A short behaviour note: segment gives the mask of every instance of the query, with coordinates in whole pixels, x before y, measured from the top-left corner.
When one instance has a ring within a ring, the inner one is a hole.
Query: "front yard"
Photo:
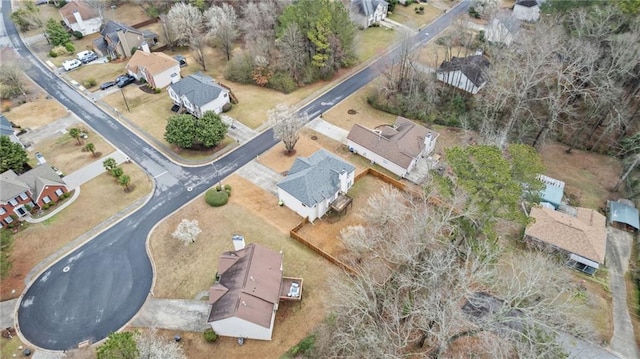
[[[442,15],[443,11],[426,3],[420,3],[418,4],[412,4],[408,6],[404,6],[400,4],[396,5],[392,14],[387,17],[392,20],[403,24],[416,30],[425,26],[430,23],[438,17]],[[415,8],[419,8],[423,7],[423,13],[421,14],[416,13]]]

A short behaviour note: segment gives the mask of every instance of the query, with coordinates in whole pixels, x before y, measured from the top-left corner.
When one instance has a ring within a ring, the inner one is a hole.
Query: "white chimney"
[[[433,150],[434,145],[433,142],[433,137],[431,133],[429,131],[425,137],[424,142],[425,146],[424,150],[424,154],[426,155],[430,154]]]
[[[237,251],[242,249],[246,246],[245,245],[244,237],[240,235],[233,235],[232,240],[234,246],[234,250]]]
[[[81,15],[76,8],[73,11],[73,15],[75,19],[81,32],[84,30],[84,25],[83,20]]]
[[[145,53],[150,53],[150,49],[147,42],[145,41],[143,41],[140,46],[142,51],[147,52]]]

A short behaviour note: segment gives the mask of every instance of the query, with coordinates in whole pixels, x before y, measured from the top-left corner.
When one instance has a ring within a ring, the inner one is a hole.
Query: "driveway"
[[[640,359],[640,354],[635,341],[634,333],[630,315],[626,300],[627,296],[625,281],[625,274],[628,269],[629,262],[633,240],[633,236],[629,233],[612,227],[608,227],[607,240],[607,264],[609,269],[610,283],[610,287],[613,299],[613,315],[614,333],[610,345],[611,349],[622,357],[628,359]]]
[[[259,186],[265,190],[277,196],[278,196],[276,184],[285,177],[284,176],[254,160],[250,162],[238,170],[237,173],[244,178]]]
[[[149,298],[139,312],[130,324],[134,327],[145,327],[185,331],[202,332],[209,327],[207,322],[209,317],[210,307],[207,301],[163,299]]]
[[[110,154],[101,158],[82,168],[69,174],[63,178],[64,181],[70,190],[78,188],[83,184],[89,181],[105,172],[103,162],[105,158],[113,158],[118,165],[124,162],[129,158],[124,153],[118,150],[113,152]]]
[[[18,137],[27,148],[49,138],[57,137],[63,134],[67,133],[67,128],[76,126],[83,122],[77,116],[70,112],[68,115],[46,125],[40,127],[34,130],[30,130]]]
[[[347,139],[348,131],[338,126],[332,124],[324,120],[320,117],[319,116],[308,124],[309,128],[314,130],[319,133],[337,141],[343,144],[347,144]]]

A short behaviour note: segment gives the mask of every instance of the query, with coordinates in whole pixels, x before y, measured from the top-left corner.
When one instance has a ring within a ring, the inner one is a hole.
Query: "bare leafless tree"
[[[24,75],[24,70],[16,61],[4,61],[0,66],[0,98],[10,98],[19,95],[27,96],[27,84]]]
[[[197,237],[201,232],[199,225],[197,220],[191,220],[183,219],[180,223],[177,228],[172,234],[172,236],[182,242],[186,246],[187,246],[196,241]]]
[[[299,133],[303,126],[308,122],[308,118],[307,114],[301,114],[296,112],[295,109],[284,104],[279,104],[274,108],[268,111],[269,120],[273,127],[274,134],[274,138],[280,140],[284,143],[286,151],[291,154],[299,138]]]
[[[198,33],[194,33],[191,38],[189,44],[194,60],[202,67],[203,71],[207,71],[206,63],[208,50],[208,43],[206,34]]]
[[[204,15],[210,38],[214,41],[216,45],[220,47],[228,60],[230,60],[234,42],[238,36],[237,25],[237,16],[233,7],[223,2],[222,6],[213,6],[206,11]]]
[[[201,11],[192,5],[179,2],[174,4],[167,14],[166,18],[170,33],[172,34],[171,38],[175,41],[178,46],[184,46],[189,44],[194,34],[202,31],[203,29],[204,19]]]
[[[284,32],[278,43],[278,49],[280,53],[279,65],[277,66],[288,72],[297,83],[301,83],[306,62],[305,43],[304,36],[296,23],[291,23],[284,31]]]

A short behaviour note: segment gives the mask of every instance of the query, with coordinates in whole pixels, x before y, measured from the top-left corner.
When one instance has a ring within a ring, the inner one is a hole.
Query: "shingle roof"
[[[383,0],[352,0],[352,6],[356,8],[360,14],[365,15],[363,16],[368,16],[374,13],[379,4],[383,4],[384,6],[388,6],[388,2]]]
[[[9,121],[4,115],[0,114],[0,135],[9,136],[11,136],[15,134],[14,130]]]
[[[132,56],[129,62],[127,63],[126,68],[136,73],[138,73],[140,67],[145,68],[150,74],[155,75],[159,74],[166,70],[171,68],[171,67],[179,65],[178,61],[171,57],[161,52],[148,53],[144,51],[136,51]]]
[[[609,223],[614,222],[623,223],[635,228],[636,229],[640,229],[640,222],[639,213],[638,209],[634,207],[624,203],[617,201],[609,201]]]
[[[83,20],[86,20],[98,17],[98,15],[96,11],[90,7],[83,1],[70,1],[59,10],[60,15],[65,19],[71,24],[78,22],[73,14],[74,11],[78,11],[78,12]]]
[[[280,287],[282,282],[282,255],[277,252],[258,244],[249,244],[245,248],[235,251],[225,252],[220,256],[218,268],[219,281],[210,288],[209,301],[212,305],[208,323],[232,317],[237,317],[256,324],[266,328],[270,328],[274,305],[279,302]]]
[[[115,44],[119,43],[119,39],[117,33],[117,31],[121,30],[125,33],[132,32],[141,36],[146,40],[150,40],[158,36],[156,34],[147,30],[139,30],[134,28],[130,26],[113,20],[109,20],[103,27],[100,33],[104,38],[108,38]],[[106,45],[97,44],[94,39],[94,44],[99,48]]]
[[[28,185],[21,181],[17,179],[17,175],[12,169],[0,174],[0,202],[6,203],[10,200],[16,197],[22,193],[30,189]]]
[[[331,198],[340,190],[340,181],[339,174],[345,172],[350,173],[355,171],[355,167],[332,154],[324,149],[320,149],[307,158],[297,157],[287,176],[278,183],[277,186],[293,196],[308,207],[312,207],[325,199]]]
[[[216,83],[214,79],[200,72],[190,75],[169,86],[178,96],[186,96],[190,102],[197,106],[201,106],[209,103],[219,97],[221,92],[227,92],[227,90]]]
[[[17,179],[28,185],[34,197],[35,196],[39,196],[44,187],[50,185],[60,186],[61,185],[66,187],[65,182],[55,172],[50,166],[45,164],[36,167],[31,170],[19,175]],[[32,198],[35,200],[38,198]]]
[[[516,3],[516,5],[527,7],[531,7],[538,6],[539,4],[538,0],[517,0]]]
[[[393,126],[384,126],[379,134],[358,124],[354,125],[346,138],[362,146],[397,165],[405,168],[409,167],[413,159],[419,155],[423,150],[425,137],[430,136],[437,138],[438,134],[408,119],[398,116]]]
[[[490,63],[481,55],[473,55],[461,58],[455,56],[449,61],[444,61],[438,69],[438,72],[460,71],[475,85],[479,87],[486,81],[484,73],[485,69],[489,67]]]
[[[577,215],[576,217],[544,207],[534,207],[531,211],[530,216],[534,218],[535,222],[527,227],[525,231],[525,236],[529,236],[550,244],[567,251],[599,263],[604,263],[606,246],[606,218],[601,214],[594,210],[586,208],[577,208]]]

